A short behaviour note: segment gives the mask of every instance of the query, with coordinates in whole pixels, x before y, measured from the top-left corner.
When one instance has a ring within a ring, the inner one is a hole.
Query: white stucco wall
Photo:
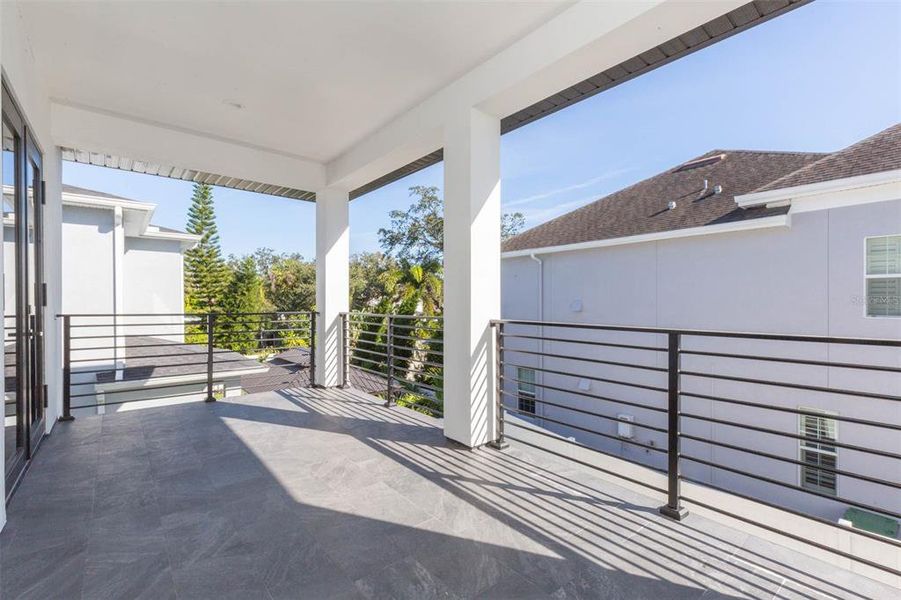
[[[114,301],[115,273],[114,266],[115,256],[113,210],[68,206],[63,206],[62,244],[63,250],[62,265],[62,305],[64,313],[115,313],[117,308]]]
[[[789,228],[777,228],[541,255],[544,265],[544,321],[863,337],[901,338],[901,319],[867,318],[864,313],[864,237],[901,233],[901,200],[795,214]],[[683,390],[789,407],[819,408],[846,415],[901,424],[901,408],[895,402],[683,376]],[[682,369],[893,394],[901,394],[901,377],[897,374],[685,356]],[[537,389],[542,399],[615,417],[619,413],[634,415],[636,422],[665,428],[664,414],[577,395],[578,391],[663,408],[666,394],[589,380],[586,392],[575,377],[538,372],[538,382],[561,390]],[[684,347],[838,361],[901,365],[901,350],[691,338],[684,341]],[[786,504],[833,519],[842,515],[845,505],[684,461],[685,472],[691,477]],[[538,264],[528,257],[506,258],[502,264],[503,318],[538,319]],[[666,387],[665,373],[582,362],[564,358],[545,358],[543,366],[535,355],[507,352],[508,363]],[[665,468],[665,456],[652,448],[666,448],[665,434],[635,428],[637,446],[543,421],[543,426],[606,451],[659,468]],[[683,410],[796,434],[799,425],[797,415],[684,398]],[[798,441],[683,419],[683,431],[797,460]],[[682,448],[690,454],[798,485],[799,466],[687,441]],[[664,367],[665,353],[544,343],[544,352]],[[838,496],[887,508],[901,506],[899,491],[839,476]],[[839,442],[899,451],[896,433],[838,422]],[[889,460],[840,449],[838,469],[884,478],[896,466]],[[615,435],[615,422],[544,405],[542,416]],[[587,334],[545,329],[545,336],[593,338],[663,346],[665,339],[637,334]],[[537,351],[538,342],[511,339],[508,347]],[[508,380],[507,391],[515,392],[515,383]],[[514,369],[508,368],[505,376],[515,377]]]

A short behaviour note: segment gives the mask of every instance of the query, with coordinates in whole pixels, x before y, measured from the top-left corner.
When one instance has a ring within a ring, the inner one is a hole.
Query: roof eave
[[[748,208],[762,206],[776,206],[788,204],[795,200],[830,193],[856,190],[865,188],[895,184],[901,184],[901,169],[897,169],[864,175],[830,180],[808,184],[758,192],[736,196],[735,201],[740,208]]]
[[[725,223],[665,231],[614,238],[595,240],[563,245],[533,248],[502,252],[502,259],[566,252],[657,241],[693,237],[758,229],[782,227],[790,227],[791,221],[789,213]]]

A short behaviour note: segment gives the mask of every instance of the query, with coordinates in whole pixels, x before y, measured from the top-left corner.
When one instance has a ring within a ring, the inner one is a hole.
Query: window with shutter
[[[834,471],[837,467],[837,452],[833,443],[837,441],[837,434],[836,421],[825,416],[813,415],[800,415],[800,433],[804,439],[800,440],[800,460],[803,464],[800,468],[801,487],[829,495],[835,495],[837,490],[837,481]]]
[[[866,315],[872,317],[901,317],[901,235],[884,236],[866,238],[865,267],[866,291]]]

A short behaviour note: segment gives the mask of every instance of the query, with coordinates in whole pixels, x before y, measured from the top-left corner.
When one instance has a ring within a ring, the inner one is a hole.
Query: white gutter
[[[500,258],[530,257],[534,254],[548,254],[589,249],[682,238],[758,229],[781,227],[790,227],[791,223],[790,215],[786,214],[741,221],[643,234],[562,245],[503,252]]]
[[[735,197],[736,204],[741,208],[745,208],[764,205],[768,206],[783,205],[796,200],[837,192],[841,192],[901,183],[901,169],[891,170],[864,175],[831,180],[809,184],[740,195]]]

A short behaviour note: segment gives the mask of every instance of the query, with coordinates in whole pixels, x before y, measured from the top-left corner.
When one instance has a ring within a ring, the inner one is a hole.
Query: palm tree
[[[387,271],[380,276],[387,292],[386,303],[390,305],[382,308],[390,309],[382,312],[393,312],[397,314],[409,315],[422,314],[432,316],[441,314],[443,306],[443,275],[440,263],[432,262],[422,264],[411,264],[407,263]]]

